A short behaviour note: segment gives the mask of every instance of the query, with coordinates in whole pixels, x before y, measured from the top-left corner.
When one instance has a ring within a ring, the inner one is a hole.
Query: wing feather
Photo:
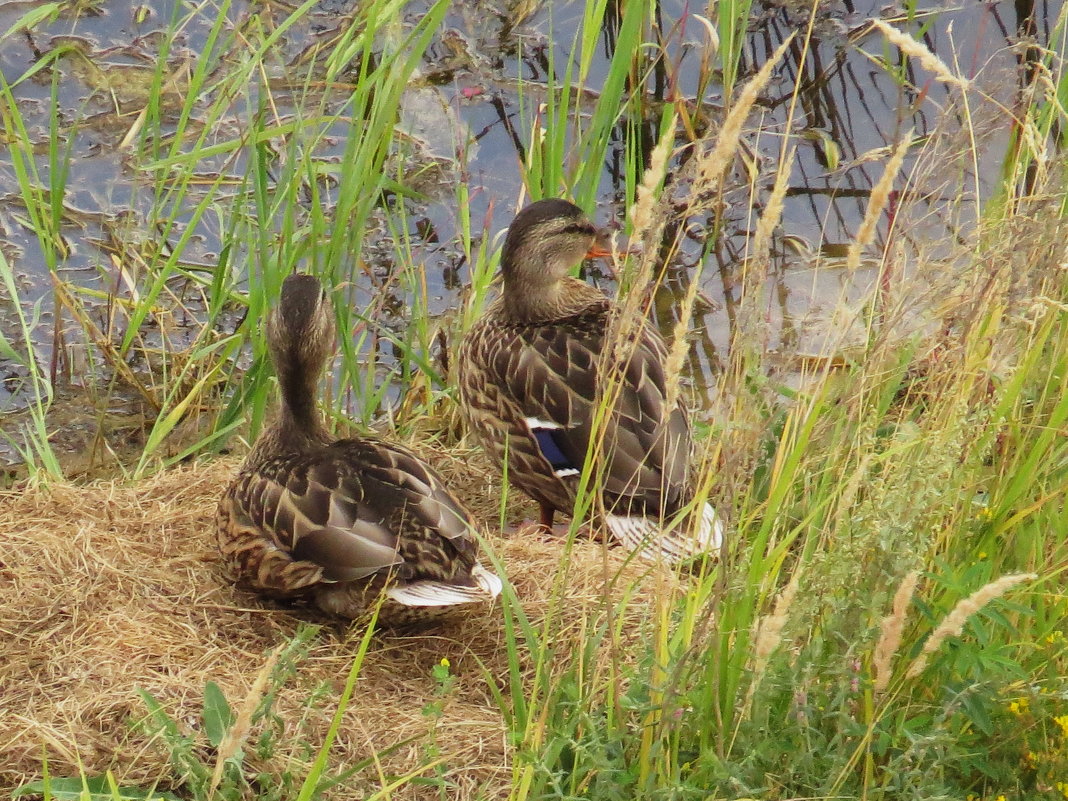
[[[244,478],[245,513],[253,524],[269,534],[276,546],[296,559],[320,566],[323,581],[346,581],[363,578],[384,570],[394,570],[402,580],[447,580],[470,571],[477,559],[472,520],[430,467],[404,448],[378,440],[368,439],[341,440],[314,452],[271,460]]]
[[[551,431],[552,442],[577,469],[582,467],[593,435],[603,361],[614,316],[613,306],[607,300],[565,320],[514,326],[502,336],[500,329],[474,343],[475,356],[488,372],[487,380],[499,386],[505,401],[517,408],[521,420],[538,419],[557,427]],[[690,431],[683,410],[666,411],[666,385],[662,363],[667,351],[658,333],[646,325],[638,333],[633,353],[621,370],[622,385],[606,430],[604,487],[608,497],[628,508],[656,512],[671,511],[683,501],[688,474]],[[539,446],[537,431],[510,428],[509,437],[525,437],[526,443],[512,443],[519,456],[542,460],[542,470],[559,475],[560,464],[553,464]]]

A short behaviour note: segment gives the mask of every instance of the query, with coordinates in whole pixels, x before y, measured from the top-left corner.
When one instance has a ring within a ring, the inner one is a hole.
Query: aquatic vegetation
[[[1068,656],[1063,635],[1068,471],[1068,293],[1064,5],[1021,17],[992,52],[979,34],[1004,8],[904,10],[879,26],[828,6],[714,7],[701,16],[654,4],[515,5],[507,14],[481,3],[370,1],[342,14],[310,1],[298,6],[180,5],[132,15],[133,42],[108,39],[90,4],[0,10],[0,111],[6,148],[0,162],[0,345],[3,428],[25,463],[0,508],[0,574],[14,586],[1,602],[0,626],[11,634],[0,656],[0,776],[57,798],[78,784],[34,785],[42,776],[93,777],[92,794],[117,798],[153,787],[183,797],[211,796],[226,708],[206,683],[244,689],[294,625],[284,608],[251,607],[195,555],[222,472],[211,460],[254,439],[273,389],[260,324],[286,275],[300,265],[336,292],[340,342],[324,404],[331,430],[374,424],[428,451],[482,517],[509,523],[531,512],[484,468],[459,422],[455,390],[457,344],[494,295],[500,231],[522,199],[567,195],[644,247],[622,265],[620,304],[665,332],[677,391],[707,412],[696,420],[696,494],[727,517],[723,559],[683,575],[647,567],[579,538],[539,545],[491,536],[486,550],[503,576],[503,622],[440,636],[377,640],[316,637],[307,674],[353,665],[346,687],[324,686],[313,711],[287,697],[284,752],[224,759],[216,796],[274,797],[250,776],[285,776],[301,798],[663,798],[1064,799]],[[187,752],[208,772],[173,767],[167,742],[100,724],[145,714],[141,688],[190,731]],[[58,478],[108,463],[125,475],[89,488]],[[398,676],[392,649],[420,654],[419,675]],[[90,410],[76,425],[58,425],[70,402]],[[590,267],[583,278],[615,289]]]

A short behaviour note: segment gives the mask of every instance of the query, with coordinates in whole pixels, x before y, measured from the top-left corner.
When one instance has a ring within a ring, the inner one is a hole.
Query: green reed
[[[1064,504],[1068,478],[1068,314],[1068,285],[1056,256],[1064,224],[1024,201],[984,217],[991,225],[964,255],[970,265],[959,283],[971,291],[949,343],[914,337],[898,341],[872,326],[861,357],[804,376],[803,388],[775,387],[755,363],[745,375],[719,377],[727,418],[701,447],[713,477],[702,476],[701,495],[729,514],[730,542],[719,560],[696,566],[673,586],[634,582],[605,559],[603,596],[584,600],[577,626],[564,632],[561,621],[577,522],[564,544],[547,614],[534,622],[509,582],[501,600],[508,675],[486,677],[512,743],[513,799],[832,798],[1043,797],[1068,773],[1055,720],[1066,713],[1063,579],[1068,558]],[[203,10],[178,6],[132,144],[159,229],[155,247],[126,255],[145,262],[136,294],[124,298],[121,335],[104,357],[116,371],[131,352],[150,350],[141,332],[178,281],[192,287],[203,316],[189,346],[155,353],[159,370],[139,388],[157,411],[135,474],[215,447],[234,434],[254,435],[271,400],[272,384],[261,324],[285,275],[298,268],[319,274],[334,297],[342,352],[334,364],[328,404],[335,419],[369,421],[387,408],[391,381],[410,393],[409,415],[452,413],[449,377],[431,354],[443,330],[449,355],[491,296],[498,256],[489,231],[470,218],[470,188],[461,180],[453,188],[470,288],[454,320],[436,321],[404,205],[382,199],[403,186],[403,171],[389,169],[399,103],[448,7],[440,1],[410,29],[402,27],[403,2],[376,0],[357,9],[336,40],[297,63],[284,84],[264,77],[279,38],[309,13],[308,1],[273,28],[252,17],[237,48],[224,4],[182,92],[168,94],[168,54],[182,22]],[[637,136],[649,107],[640,88],[652,67],[651,2],[625,6],[604,81],[593,87],[589,72],[610,5],[587,3],[564,65],[553,47],[544,95],[520,83],[524,184],[532,197],[567,193],[591,209],[612,135],[627,135],[625,196],[633,200],[643,167]],[[53,119],[47,179],[38,172],[17,106],[4,84],[0,104],[23,200],[53,274],[60,260],[66,151]],[[11,267],[0,250],[0,278],[19,312],[19,341],[0,340],[0,352],[30,371],[33,393],[24,456],[49,474],[61,473],[48,442],[47,411],[53,389],[32,354],[42,304],[23,311]],[[363,289],[365,231],[381,219],[395,244],[385,284],[408,304],[403,331],[390,328]],[[1040,574],[970,615],[960,635],[947,638],[915,676],[909,668],[941,621],[978,589],[1019,571]],[[749,4],[718,6],[719,56],[728,107],[741,89],[738,73]],[[921,570],[919,587],[900,619],[901,638],[888,663],[888,685],[876,692],[877,645],[903,577]],[[221,234],[218,266],[206,272],[184,257],[197,224],[208,223]],[[1052,94],[1029,111],[1038,142],[1067,127]],[[307,800],[327,795],[328,740],[298,794]],[[1005,193],[1015,187],[1030,157],[1022,147],[1006,156]],[[1040,187],[1064,207],[1064,176],[1051,165]],[[593,509],[593,461],[585,466],[579,512]],[[1063,58],[1051,53],[1048,65],[1058,97],[1064,94]],[[205,418],[192,440],[167,448],[184,422]],[[323,142],[335,136],[347,143],[338,163],[322,156]],[[413,777],[385,780],[375,797],[388,797]],[[343,696],[342,710],[368,646],[364,638]],[[654,118],[662,131],[675,120],[668,103]],[[220,124],[238,106],[240,132]],[[511,211],[497,208],[496,229]]]

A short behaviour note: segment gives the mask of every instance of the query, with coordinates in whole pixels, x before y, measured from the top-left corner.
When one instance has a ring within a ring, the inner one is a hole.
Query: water
[[[754,223],[750,192],[766,198],[783,143],[798,147],[766,287],[767,348],[798,353],[820,352],[832,309],[863,296],[874,277],[870,269],[848,275],[835,261],[855,233],[890,148],[911,128],[919,135],[934,134],[943,108],[959,108],[955,91],[909,60],[906,72],[917,93],[892,80],[874,60],[896,54],[866,22],[871,15],[906,15],[905,8],[828,2],[818,12],[812,49],[802,63],[800,44],[791,49],[752,124],[745,151],[756,177],[750,182],[740,162],[728,178],[723,216],[689,230],[657,307],[661,325],[670,330],[688,275],[705,258],[691,371],[698,386],[709,385],[728,348],[741,285],[739,270]],[[399,129],[422,161],[437,163],[419,187],[429,200],[410,203],[407,221],[416,259],[425,264],[436,314],[453,306],[467,278],[450,181],[469,182],[471,219],[495,232],[505,227],[524,194],[519,175],[532,102],[553,64],[561,75],[583,12],[581,3],[542,4],[507,17],[489,3],[456,2],[423,60],[423,77],[404,98]],[[88,292],[106,293],[137,279],[116,269],[125,243],[153,239],[147,178],[124,159],[120,144],[136,123],[138,103],[168,20],[189,10],[163,1],[143,4],[94,3],[0,42],[0,70],[10,83],[45,53],[66,47],[55,86],[47,69],[12,89],[27,129],[39,149],[37,165],[43,185],[49,182],[47,147],[54,90],[61,129],[71,131],[65,242],[70,251],[59,267],[62,277]],[[1025,3],[921,5],[912,14],[929,25],[923,39],[928,48],[976,83],[968,98],[976,118],[1001,120],[983,133],[977,175],[963,175],[953,184],[973,187],[969,197],[927,197],[932,216],[904,235],[936,242],[966,223],[974,202],[995,183],[1010,130],[995,104],[1010,108],[1025,78],[1019,41]],[[55,413],[58,430],[72,433],[72,452],[84,446],[86,431],[104,415],[128,415],[131,431],[150,410],[136,392],[100,390],[108,379],[95,349],[86,346],[69,312],[55,325],[52,280],[22,204],[11,155],[0,151],[0,245],[17,274],[24,314],[41,302],[33,341],[38,364],[55,375],[67,410]],[[714,111],[721,103],[719,84],[711,83],[698,99],[700,64],[709,40],[690,3],[667,0],[659,8],[665,51],[688,107]],[[743,73],[748,74],[763,63],[787,34],[807,24],[808,9],[786,2],[755,7]],[[348,5],[325,1],[280,40],[277,65],[289,64],[343,23]],[[622,219],[624,140],[620,130],[602,172],[596,215],[601,224]],[[174,288],[183,301],[145,334],[148,346],[187,339],[200,308],[196,297]],[[191,270],[212,270],[221,246],[219,221],[209,215],[198,225],[181,257]],[[174,71],[193,68],[213,23],[214,12],[191,17],[169,62]],[[24,409],[30,398],[25,367],[0,355],[0,412]],[[1031,33],[1045,43],[1061,9],[1060,1],[1034,6]],[[388,226],[380,224],[368,234],[366,260],[388,262],[392,244]],[[121,332],[113,309],[86,295],[94,322],[111,340]],[[610,61],[615,32],[608,25],[587,83],[598,88]],[[211,133],[219,140],[240,136],[244,102]],[[14,339],[18,321],[9,298],[0,288],[0,331]],[[36,3],[0,3],[0,31],[5,31]],[[405,326],[405,297],[382,304],[397,328]],[[237,175],[244,165],[220,158],[202,168]],[[237,2],[227,13],[235,27],[248,21],[251,7]],[[707,230],[715,221],[724,227],[714,247],[703,256]],[[345,143],[339,138],[324,147],[323,159],[339,159]],[[377,290],[366,277],[357,277],[369,303]],[[426,7],[412,2],[405,11],[414,21]],[[133,362],[133,373],[148,376],[151,365]],[[791,117],[791,95],[798,80],[803,84]],[[663,100],[665,87],[653,85],[653,100]],[[0,447],[0,458],[17,459]]]

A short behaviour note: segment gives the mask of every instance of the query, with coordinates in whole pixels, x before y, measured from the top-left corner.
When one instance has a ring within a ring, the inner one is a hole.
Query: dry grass
[[[0,651],[0,789],[39,777],[44,748],[52,775],[76,775],[80,763],[91,775],[113,767],[122,783],[141,784],[169,776],[165,752],[130,725],[145,710],[136,689],[150,691],[179,721],[198,721],[204,683],[214,679],[237,709],[248,695],[270,652],[309,619],[326,625],[278,698],[276,709],[287,726],[279,759],[306,759],[301,746],[321,742],[362,631],[304,609],[267,602],[230,585],[215,551],[212,524],[217,495],[236,467],[235,459],[169,470],[135,485],[103,481],[84,486],[63,485],[0,496],[0,625],[5,643]],[[500,607],[420,633],[387,632],[376,634],[331,761],[343,767],[412,735],[427,733],[431,724],[420,711],[435,695],[431,667],[447,656],[458,681],[438,724],[438,744],[459,790],[451,798],[504,796],[512,780],[504,725],[479,664],[480,660],[502,688],[508,672]],[[527,614],[536,622],[544,615],[560,558],[560,543],[492,536],[491,543],[506,564]],[[606,561],[600,544],[576,542],[562,608],[561,637],[578,636],[582,620],[598,614],[606,584],[605,564],[613,571],[623,560],[614,549]],[[469,452],[431,458],[485,520],[494,518],[500,500],[489,469]],[[388,757],[382,769],[395,775],[421,765],[424,743],[417,742]],[[323,682],[332,688],[325,701],[304,712],[306,698]],[[625,628],[638,638],[645,601],[630,605],[636,624]],[[409,787],[394,797],[420,797],[437,789]],[[625,568],[624,576],[640,580],[638,568]],[[349,785],[339,797],[351,797],[356,785]]]

